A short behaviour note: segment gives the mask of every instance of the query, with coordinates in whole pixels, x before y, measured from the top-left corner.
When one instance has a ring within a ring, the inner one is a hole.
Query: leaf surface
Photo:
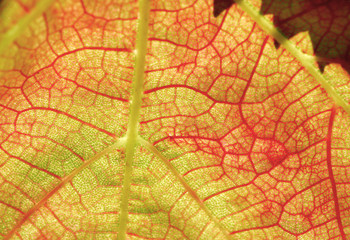
[[[348,239],[350,235],[349,148],[349,74],[338,64],[330,64],[320,73],[314,58],[306,57],[313,54],[313,41],[304,33],[296,35],[289,40],[278,34],[276,28],[257,11],[262,3],[237,1],[231,8],[214,18],[212,1],[150,1],[150,12],[145,8],[139,8],[136,1],[89,1],[59,0],[41,9],[29,22],[21,21],[41,3],[4,1],[3,6],[29,4],[28,13],[2,11],[1,17],[10,18],[0,24],[0,148],[0,235],[2,239],[285,239]],[[148,36],[140,33],[145,30],[137,19],[147,11],[149,15]],[[8,33],[24,22],[22,29],[15,37]],[[273,44],[276,39],[283,43],[277,50]],[[145,54],[145,67],[137,63]]]
[[[307,31],[309,34],[314,47],[314,51],[318,58],[321,67],[324,68],[325,64],[335,62],[340,63],[349,73],[350,67],[350,33],[349,29],[350,20],[349,16],[350,12],[350,5],[348,1],[344,0],[336,1],[322,0],[296,1],[292,0],[288,1],[277,1],[266,0],[262,1],[261,11],[265,14],[273,14],[274,18],[274,23],[288,38],[300,32]]]
[[[273,24],[288,38],[289,38],[300,32],[307,32],[311,40],[314,51],[321,70],[323,71],[325,66],[330,63],[336,63],[341,64],[349,73],[350,67],[350,32],[348,28],[350,21],[349,15],[350,11],[350,3],[346,0],[333,1],[329,0],[305,0],[301,1],[297,0],[273,0],[253,1],[251,3],[259,7],[262,14],[273,14]],[[217,16],[225,10],[229,8],[234,4],[235,0],[214,0],[214,15]],[[276,40],[275,44],[277,48],[280,43]]]

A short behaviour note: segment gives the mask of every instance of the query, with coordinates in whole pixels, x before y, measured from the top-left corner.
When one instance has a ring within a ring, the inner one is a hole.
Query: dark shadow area
[[[214,12],[213,10],[214,17],[216,17],[218,16],[224,11],[232,6],[234,2],[234,0],[214,0]]]
[[[1,14],[3,10],[5,3],[4,5],[4,0],[0,0],[0,18],[1,16]],[[1,22],[1,18],[0,19]]]
[[[328,63],[339,63],[350,73],[350,0],[262,0],[262,4],[261,11],[263,15],[272,14],[274,18],[274,25],[279,28],[282,33],[288,38],[293,37],[296,33],[308,31],[314,48],[314,52],[318,59],[321,72]],[[233,4],[233,0],[214,0],[214,16],[217,16]],[[279,45],[276,41],[275,45],[277,49]]]

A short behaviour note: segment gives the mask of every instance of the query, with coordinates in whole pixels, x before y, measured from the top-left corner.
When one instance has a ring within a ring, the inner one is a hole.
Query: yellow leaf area
[[[346,107],[350,100],[349,75],[339,65],[331,64],[321,75],[312,59],[312,45],[306,33],[299,34],[275,48],[274,39],[282,37],[258,11],[259,4],[254,0],[255,8],[245,1],[239,1],[217,18],[213,17],[213,2],[209,0],[147,1],[150,5],[147,47],[140,49],[140,31],[138,20],[140,13],[137,1],[121,0],[59,0],[46,7],[36,7],[41,1],[4,0],[2,7],[0,29],[0,116],[0,239],[232,239],[346,239],[350,234],[350,139],[348,133],[350,122]],[[29,22],[21,21],[26,15],[21,5],[32,6],[38,15]],[[131,156],[131,180],[126,180],[127,157]],[[145,69],[134,63],[145,52]],[[134,80],[136,73],[145,73],[140,84]],[[130,144],[131,129],[138,135]],[[125,189],[125,182],[130,182],[130,189]],[[120,216],[127,212],[127,220]],[[127,233],[120,233],[124,225]],[[18,34],[15,38],[8,31]]]
[[[37,0],[33,0],[27,1],[29,0],[25,1],[1,1],[0,4],[0,20],[1,18],[0,33],[2,34],[6,32],[16,25],[20,19],[27,15],[27,14],[33,10],[39,1]]]

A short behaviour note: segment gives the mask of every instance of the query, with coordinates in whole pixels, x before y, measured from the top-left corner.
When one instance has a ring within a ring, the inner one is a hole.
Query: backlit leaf
[[[339,61],[328,65],[320,73],[318,64],[319,48],[315,47],[314,33],[298,29],[285,37],[273,25],[278,14],[272,7],[284,6],[281,1],[271,1],[271,8],[263,1],[236,0],[230,8],[214,9],[214,1],[204,0],[189,1],[121,0],[80,1],[72,0],[45,1],[4,0],[0,7],[0,239],[265,239],[348,239],[350,235],[350,139],[349,74]],[[333,58],[348,56],[339,41],[329,43],[334,52],[339,53]],[[312,30],[327,32],[326,26],[314,24]],[[262,5],[267,12],[276,15],[264,16],[258,12]],[[332,26],[337,26],[338,18],[326,15],[334,21]],[[301,6],[311,1],[299,0]],[[349,30],[345,28],[343,36],[348,36]]]

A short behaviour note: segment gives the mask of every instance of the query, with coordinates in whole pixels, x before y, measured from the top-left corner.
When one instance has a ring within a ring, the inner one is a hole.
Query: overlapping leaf
[[[349,12],[350,14],[350,5],[348,1],[344,0],[335,1],[329,0],[276,0],[265,0],[261,1],[251,1],[254,5],[259,6],[260,10],[263,14],[272,14],[274,24],[288,39],[296,34],[302,32],[307,32],[310,36],[317,60],[322,71],[327,64],[332,63],[336,63],[341,64],[349,73],[350,67],[350,31],[348,27],[350,23]],[[214,15],[217,16],[224,11],[232,6],[236,2],[233,0],[214,0]],[[278,48],[279,44],[276,40],[275,44]]]

